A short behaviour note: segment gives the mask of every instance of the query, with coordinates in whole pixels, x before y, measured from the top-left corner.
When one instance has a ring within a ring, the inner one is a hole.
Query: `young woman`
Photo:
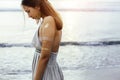
[[[35,48],[36,48],[33,60],[32,69],[32,79],[35,80],[64,80],[63,75],[63,74],[60,67],[58,65],[56,59],[58,52],[60,42],[62,33],[62,21],[59,16],[57,12],[54,10],[49,1],[45,0],[22,0],[22,2],[21,4],[24,10],[28,15],[29,17],[38,21],[42,18],[42,21],[40,26],[36,32],[33,38],[33,42],[32,42]]]

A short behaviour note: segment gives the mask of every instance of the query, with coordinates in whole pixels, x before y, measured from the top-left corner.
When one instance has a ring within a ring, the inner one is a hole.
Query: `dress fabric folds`
[[[42,80],[64,80],[63,74],[61,69],[58,64],[56,59],[57,57],[57,53],[58,55],[57,51],[55,54],[55,52],[51,52],[51,53],[47,66],[43,75]],[[40,51],[41,47],[40,39],[38,35],[38,29],[35,33],[33,38],[32,43],[35,48],[34,57],[33,55],[32,69],[32,80],[34,80],[35,75],[36,71],[37,64],[41,54],[41,49]]]

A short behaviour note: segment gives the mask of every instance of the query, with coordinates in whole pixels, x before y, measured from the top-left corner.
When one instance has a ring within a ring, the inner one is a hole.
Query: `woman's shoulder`
[[[55,22],[53,17],[52,16],[48,16],[44,18],[43,21],[43,28],[47,29],[52,28],[57,28],[55,26]]]
[[[52,16],[48,16],[44,18],[44,23],[49,23],[47,22],[53,23],[54,22],[54,18]]]

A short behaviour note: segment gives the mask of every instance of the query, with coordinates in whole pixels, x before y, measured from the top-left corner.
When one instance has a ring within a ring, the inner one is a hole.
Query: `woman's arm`
[[[50,16],[49,16],[45,18],[43,24],[44,24],[42,29],[40,30],[42,31],[40,37],[41,35],[42,41],[41,54],[39,60],[38,59],[38,64],[36,70],[36,72],[34,80],[42,80],[42,77],[47,66],[47,64],[49,60],[52,47],[54,39],[55,33],[56,28],[55,25],[54,19]]]

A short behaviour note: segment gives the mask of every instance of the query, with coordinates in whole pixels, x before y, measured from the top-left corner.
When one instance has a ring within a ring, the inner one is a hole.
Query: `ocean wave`
[[[72,45],[77,46],[102,46],[115,45],[120,45],[120,41],[90,41],[86,42],[62,42],[61,41],[60,46]],[[0,43],[0,47],[33,47],[32,44],[28,43]]]
[[[31,70],[24,70],[20,69],[22,70],[0,70],[0,74],[5,75],[17,75],[24,74],[28,74],[32,72]]]

